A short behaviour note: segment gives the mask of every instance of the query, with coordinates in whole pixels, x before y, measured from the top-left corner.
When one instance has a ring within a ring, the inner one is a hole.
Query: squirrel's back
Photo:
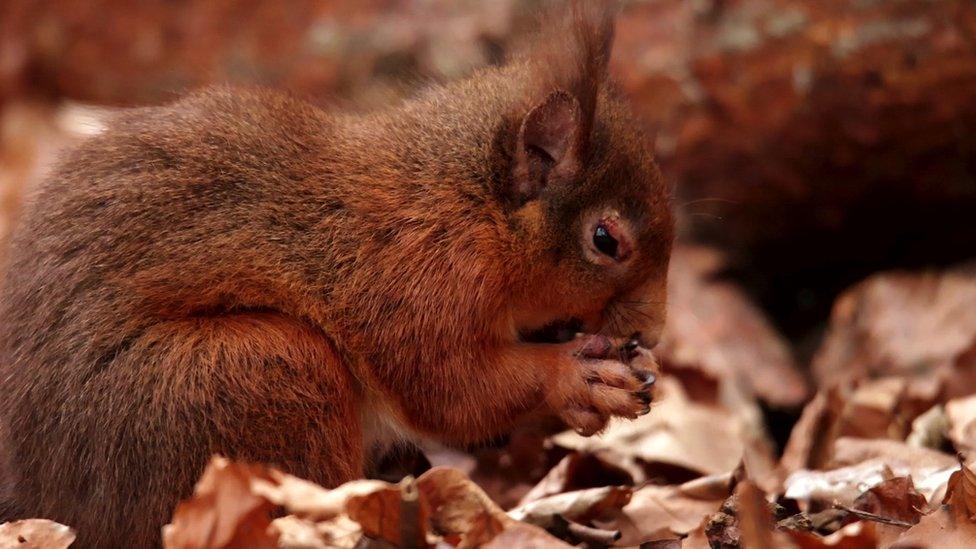
[[[331,113],[275,92],[221,88],[199,92],[169,105],[123,112],[102,132],[71,152],[39,188],[17,227],[0,293],[0,419],[3,423],[0,463],[0,511],[51,518],[78,528],[83,545],[158,544],[159,527],[213,454],[272,464],[330,486],[365,474],[370,450],[390,433],[419,433],[451,443],[469,443],[500,435],[534,410],[552,411],[581,432],[594,433],[613,416],[634,417],[648,406],[646,367],[631,368],[638,345],[653,346],[663,323],[663,291],[673,229],[667,193],[638,125],[605,81],[613,15],[597,3],[575,2],[534,55],[430,91],[383,111],[362,115]],[[634,342],[618,361],[609,356],[610,336]],[[599,343],[580,349],[575,331]]]

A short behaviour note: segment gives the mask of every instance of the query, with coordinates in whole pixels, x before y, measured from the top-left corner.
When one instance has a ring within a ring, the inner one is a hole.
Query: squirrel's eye
[[[593,235],[593,243],[597,250],[606,255],[612,258],[616,258],[618,250],[618,241],[612,236],[604,225],[600,224],[596,228]]]

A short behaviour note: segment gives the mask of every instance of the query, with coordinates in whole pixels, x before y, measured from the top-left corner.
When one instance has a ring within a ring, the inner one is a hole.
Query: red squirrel
[[[583,434],[596,433],[614,416],[632,418],[648,410],[650,354],[663,325],[666,275],[673,233],[669,194],[635,119],[607,80],[613,17],[603,4],[576,2],[566,17],[551,21],[537,45],[508,62],[370,114],[332,113],[278,92],[219,87],[192,94],[171,104],[121,112],[98,134],[68,153],[27,206],[14,238],[0,296],[0,416],[2,420],[0,518],[46,517],[77,529],[79,546],[151,546],[160,544],[160,529],[213,454],[269,464],[330,487],[363,476],[374,451],[396,437],[428,437],[452,444],[471,444],[501,435],[526,415],[549,411]]]

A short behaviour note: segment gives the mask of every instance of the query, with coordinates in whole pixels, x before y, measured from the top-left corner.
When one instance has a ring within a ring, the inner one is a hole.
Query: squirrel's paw
[[[627,353],[616,349],[606,336],[584,336],[586,340],[581,348],[574,352],[574,367],[559,380],[555,393],[554,408],[564,422],[582,435],[587,436],[594,434],[604,428],[611,417],[616,416],[633,419],[648,412],[652,398],[651,392],[655,379],[654,368],[643,355],[651,356],[648,351],[630,349]]]

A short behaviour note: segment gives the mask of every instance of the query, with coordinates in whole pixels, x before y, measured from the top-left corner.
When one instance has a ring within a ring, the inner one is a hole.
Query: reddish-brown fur
[[[519,335],[570,316],[584,320],[587,331],[622,337],[638,332],[652,345],[663,320],[663,293],[672,226],[665,187],[628,112],[602,81],[610,33],[605,16],[578,10],[555,47],[428,92],[393,109],[367,115],[330,114],[275,92],[218,88],[198,93],[170,105],[129,111],[69,155],[38,192],[15,237],[2,293],[0,388],[3,426],[0,510],[10,516],[43,516],[78,528],[81,546],[145,546],[159,543],[159,530],[179,498],[186,496],[211,453],[270,464],[330,486],[363,475],[370,452],[392,433],[415,433],[462,445],[498,435],[530,411],[550,409],[583,433],[600,429],[610,415],[634,416],[642,411],[638,382],[623,363],[577,356],[582,343],[528,343]],[[582,253],[586,221],[602,208],[615,208],[633,228],[635,256],[625,265],[597,266]],[[535,134],[521,133],[530,110],[548,101],[580,135],[556,154],[576,155],[556,163],[520,155],[523,140],[554,138],[547,109]],[[515,179],[550,174],[528,186]]]

